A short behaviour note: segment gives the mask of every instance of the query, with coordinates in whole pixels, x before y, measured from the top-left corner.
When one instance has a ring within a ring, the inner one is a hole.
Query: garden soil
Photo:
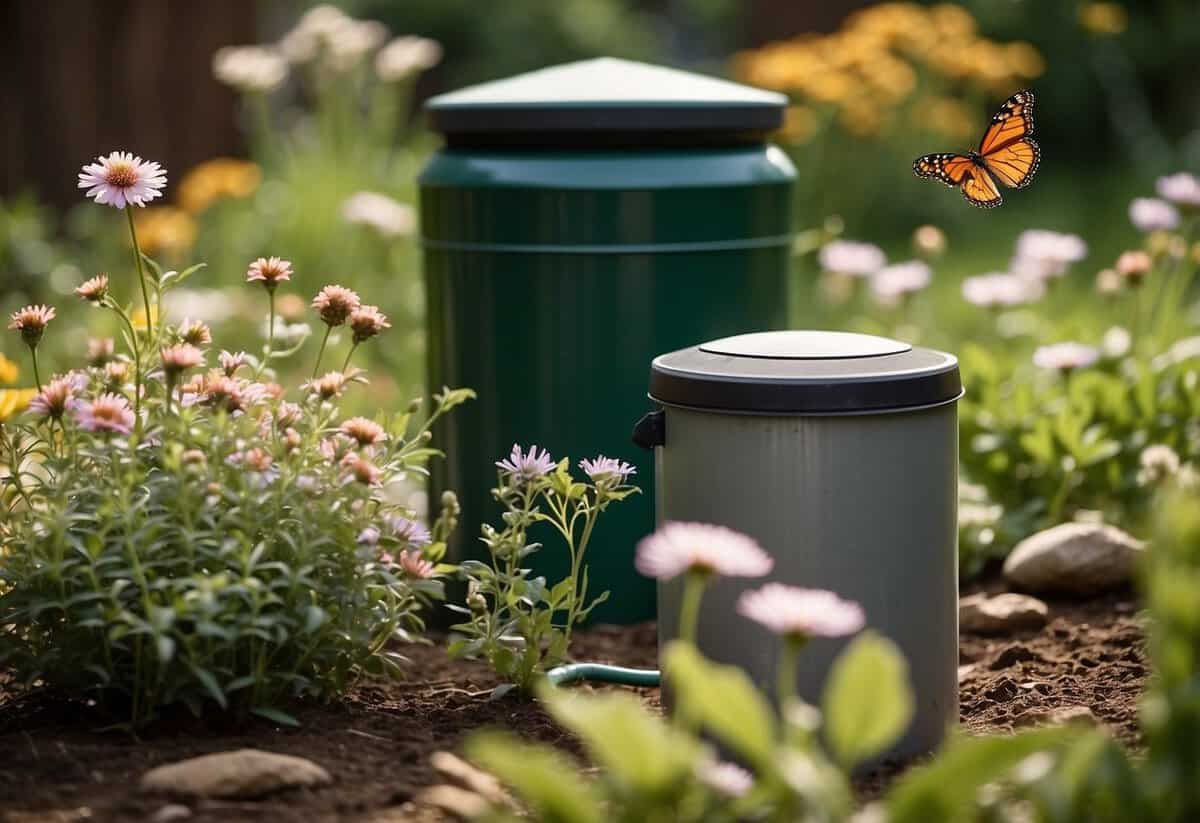
[[[496,680],[484,665],[448,659],[440,645],[404,647],[412,662],[409,682],[359,688],[343,701],[294,709],[303,727],[286,729],[260,720],[237,723],[168,718],[140,736],[96,730],[111,721],[90,708],[57,700],[46,694],[16,695],[0,686],[0,822],[11,823],[97,821],[125,823],[159,820],[276,822],[359,821],[366,823],[445,820],[417,799],[422,789],[439,781],[428,760],[435,750],[456,750],[470,730],[499,725],[580,755],[580,746],[533,702],[486,699]],[[1056,709],[1084,707],[1126,744],[1138,748],[1137,705],[1147,674],[1143,622],[1132,594],[1124,592],[1085,602],[1051,601],[1047,626],[1002,637],[961,636],[960,698],[963,727],[971,734],[1002,733],[1044,721]],[[155,766],[206,753],[250,747],[309,758],[330,771],[335,783],[322,789],[286,791],[254,801],[191,800],[144,793],[137,788],[141,775]],[[625,628],[600,628],[580,635],[575,651],[578,658],[642,667],[655,665],[655,629],[648,624]],[[858,782],[863,798],[878,795],[906,764],[890,764]],[[657,689],[635,690],[653,710],[660,711]],[[183,804],[191,813],[183,818],[183,809],[163,810],[169,804]],[[971,590],[997,590],[998,584]]]

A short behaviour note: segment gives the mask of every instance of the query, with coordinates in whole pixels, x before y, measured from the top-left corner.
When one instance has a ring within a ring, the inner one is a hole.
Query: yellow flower
[[[1004,48],[1009,70],[1019,77],[1030,79],[1040,76],[1045,70],[1045,62],[1039,51],[1033,46],[1027,42],[1019,41],[1007,44]]]
[[[39,392],[34,388],[25,388],[23,389],[0,389],[0,422],[7,421],[27,408],[30,402]]]
[[[915,72],[905,61],[889,56],[884,56],[863,66],[861,70],[864,79],[888,101],[894,103],[904,100],[916,87],[917,77]]]
[[[143,331],[147,329],[146,318],[146,313],[144,308],[138,308],[133,313],[131,317],[132,324],[136,330]],[[151,305],[150,311],[153,322],[156,327],[158,326],[159,310],[157,305]]]
[[[177,192],[180,205],[184,210],[194,215],[204,211],[220,199],[248,197],[255,192],[261,181],[261,171],[256,164],[234,158],[216,158],[200,164],[185,174],[180,181]]]
[[[1081,7],[1078,13],[1079,24],[1087,31],[1097,36],[1108,36],[1120,34],[1126,30],[1128,23],[1128,16],[1124,7],[1118,3],[1108,2],[1096,2],[1087,4]]]
[[[973,38],[976,33],[976,24],[971,14],[960,6],[950,3],[946,3],[933,6],[928,10],[934,26],[944,38],[966,39]]]
[[[0,384],[11,384],[15,382],[19,376],[19,369],[16,363],[10,360],[0,352]]]
[[[162,253],[173,255],[179,255],[190,250],[195,241],[197,230],[196,222],[186,211],[170,206],[158,206],[138,210],[135,214],[135,223],[139,243],[144,253],[152,256]]]
[[[806,106],[796,104],[788,107],[785,114],[785,121],[780,133],[781,139],[791,144],[803,144],[812,138],[817,131],[819,124],[818,117],[812,109]]]
[[[835,71],[827,71],[808,77],[804,89],[808,95],[818,102],[833,103],[844,101],[854,94],[856,85],[852,77],[846,73]]]
[[[865,138],[874,136],[879,133],[883,120],[879,107],[867,100],[856,98],[848,101],[839,113],[839,121],[845,130],[856,137]]]
[[[915,107],[915,117],[935,131],[953,138],[971,138],[980,128],[980,124],[970,108],[957,100],[947,97],[933,97],[926,104]]]

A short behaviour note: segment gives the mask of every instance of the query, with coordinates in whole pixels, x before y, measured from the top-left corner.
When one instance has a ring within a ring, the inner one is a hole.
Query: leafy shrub
[[[199,321],[170,322],[161,307],[164,295],[200,268],[163,272],[140,256],[131,213],[138,200],[129,194],[127,208],[140,290],[141,317],[116,300],[105,275],[88,280],[76,292],[87,302],[114,313],[125,327],[128,355],[97,345],[88,366],[42,383],[36,353],[55,311],[32,305],[14,314],[12,324],[30,350],[38,388],[25,421],[0,424],[0,646],[0,662],[24,685],[40,683],[103,702],[135,727],[151,721],[164,706],[181,703],[200,713],[206,704],[290,722],[282,708],[291,697],[336,695],[360,677],[399,674],[402,661],[389,644],[422,628],[420,608],[442,594],[440,560],[458,511],[451,494],[431,532],[396,495],[396,481],[411,481],[438,452],[429,446],[429,424],[474,395],[468,390],[446,390],[434,397],[431,413],[419,418],[420,402],[393,416],[344,418],[338,403],[366,377],[348,364],[305,383],[293,403],[273,380],[274,364],[295,355],[300,345],[278,350],[271,322],[261,356],[221,351],[217,367],[201,373],[212,333]],[[388,327],[386,318],[348,289],[327,286],[313,303],[325,325],[350,328],[356,346]],[[147,166],[115,154],[97,164],[113,189],[136,192],[129,179],[154,188]],[[251,263],[245,279],[264,285],[273,317],[278,284],[291,278],[288,262],[274,258]]]

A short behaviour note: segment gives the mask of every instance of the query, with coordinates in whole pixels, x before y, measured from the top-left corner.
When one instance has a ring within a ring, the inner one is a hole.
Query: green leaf
[[[636,794],[672,793],[681,781],[692,773],[701,748],[695,739],[670,726],[662,719],[649,713],[637,697],[619,692],[592,695],[544,686],[539,691],[539,697],[556,720],[579,736],[593,761],[607,770],[611,779]]]
[[[205,690],[222,709],[228,709],[228,702],[225,695],[213,674],[207,670],[196,666],[190,666],[192,673],[204,688]]]
[[[468,758],[492,773],[503,783],[510,787],[529,808],[534,819],[555,823],[599,823],[606,819],[599,796],[593,786],[581,777],[578,766],[557,750],[545,745],[528,743],[508,732],[488,731],[474,734],[468,740],[465,747]]]
[[[825,720],[825,738],[837,760],[845,767],[856,765],[883,752],[901,736],[910,723],[914,709],[914,700],[908,680],[907,664],[897,647],[889,640],[869,630],[860,634],[837,658],[826,681],[822,703]]]
[[[705,729],[757,766],[766,765],[772,759],[775,740],[773,710],[742,669],[732,666],[716,664],[704,658],[692,643],[677,641],[668,646],[664,655],[664,667],[676,697],[676,710],[688,721]]]
[[[293,727],[298,727],[301,725],[297,719],[291,715],[283,711],[267,707],[259,707],[251,709],[251,713],[281,725]]]
[[[913,823],[969,821],[974,819],[972,812],[976,798],[981,788],[1000,779],[1029,755],[1055,747],[1079,732],[1066,729],[1043,729],[1012,736],[992,736],[969,738],[961,735],[952,739],[932,763],[912,770],[890,791],[886,801],[890,823]]]

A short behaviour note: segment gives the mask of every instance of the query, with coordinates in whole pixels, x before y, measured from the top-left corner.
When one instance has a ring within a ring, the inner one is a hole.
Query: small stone
[[[1016,718],[1015,724],[1019,726],[1059,726],[1071,724],[1075,725],[1100,726],[1100,722],[1088,706],[1081,705],[1072,705],[1049,709],[1028,711]]]
[[[977,666],[978,665],[974,663],[959,665],[957,669],[957,677],[960,684],[973,673]]]
[[[491,807],[486,800],[473,792],[459,787],[447,784],[439,784],[424,790],[417,798],[418,805],[432,806],[445,813],[451,815],[460,820],[467,821],[476,819],[488,812]]]
[[[156,768],[142,776],[141,785],[144,790],[180,795],[231,798],[253,798],[286,788],[319,786],[330,783],[332,779],[326,770],[307,759],[251,749],[210,754]]]
[[[1005,578],[1019,588],[1034,592],[1058,592],[1082,596],[1091,596],[1128,583],[1145,544],[1113,526],[1085,523],[1065,523],[1040,532],[1020,542],[1005,560],[1003,571]]]
[[[190,818],[192,815],[191,809],[186,806],[179,804],[167,804],[162,807],[149,818],[150,823],[172,823]]]
[[[1048,608],[1042,601],[1026,595],[1011,593],[1007,593],[989,597],[983,593],[961,598],[959,605],[959,630],[984,635],[996,635],[1043,627],[1048,620]]]
[[[495,776],[483,771],[448,751],[438,751],[431,756],[430,763],[440,774],[452,784],[478,795],[490,803],[516,808],[511,798]]]

